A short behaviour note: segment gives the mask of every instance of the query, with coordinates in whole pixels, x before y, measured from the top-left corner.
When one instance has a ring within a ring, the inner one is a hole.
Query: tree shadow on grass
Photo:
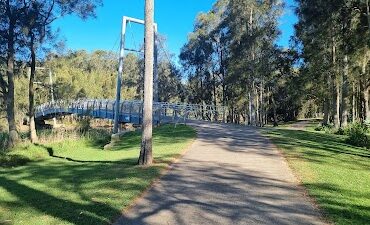
[[[122,160],[112,161],[106,160],[102,161],[96,160],[82,160],[74,159],[69,157],[65,157],[59,156],[54,154],[54,151],[52,147],[50,147],[40,144],[34,144],[35,146],[40,147],[44,149],[48,152],[49,156],[53,158],[64,160],[72,162],[81,163],[94,163],[113,164],[119,164],[134,165],[133,160],[131,159]]]
[[[150,184],[151,180],[158,176],[161,167],[156,166],[145,168],[120,164],[88,163],[75,163],[67,161],[58,161],[52,160],[38,163],[34,163],[22,168],[14,168],[14,170],[2,171],[0,178],[0,190],[2,188],[17,198],[16,201],[7,202],[6,199],[0,201],[0,206],[7,208],[11,211],[15,204],[22,207],[24,212],[28,208],[32,208],[41,213],[37,215],[32,220],[41,218],[43,214],[48,215],[73,224],[110,224],[112,220],[119,216],[122,208],[126,206]],[[55,196],[64,196],[62,199]],[[19,218],[15,217],[15,219],[25,219]]]
[[[22,203],[30,206],[41,212],[68,222],[75,224],[108,224],[111,219],[109,215],[119,214],[119,211],[105,204],[97,202],[91,202],[86,204],[76,203],[71,201],[67,201],[48,194],[4,177],[0,177],[0,186],[10,193],[17,197]]]
[[[339,224],[367,224],[370,220],[370,207],[369,202],[370,196],[370,192],[366,192],[366,190],[361,190],[361,192],[351,189],[344,189],[332,184],[326,183],[309,183],[304,185],[310,189],[322,208],[325,209],[327,216],[331,218]]]
[[[279,130],[278,133],[272,131],[272,134],[279,136],[275,138],[279,143],[293,146],[298,144],[308,148],[319,149],[330,153],[351,155],[366,158],[370,158],[370,151],[363,148],[360,148],[346,144],[344,142],[340,137],[336,137],[332,135],[317,133],[307,131],[287,130]]]

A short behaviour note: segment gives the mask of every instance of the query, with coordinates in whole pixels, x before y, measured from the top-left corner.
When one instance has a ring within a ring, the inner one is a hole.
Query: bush
[[[77,125],[78,130],[82,133],[85,133],[91,129],[91,118],[87,116],[82,117],[78,123],[78,127]]]
[[[368,137],[367,134],[368,129],[367,126],[361,123],[355,123],[351,125],[350,126],[347,130],[348,134],[348,138],[346,139],[346,143],[359,147],[365,147],[369,148],[370,146],[370,142]]]
[[[8,134],[6,133],[0,133],[0,154],[5,152],[7,149],[8,138]]]
[[[345,135],[346,133],[344,129],[342,128],[337,128],[339,129],[335,130],[334,134],[339,135]]]

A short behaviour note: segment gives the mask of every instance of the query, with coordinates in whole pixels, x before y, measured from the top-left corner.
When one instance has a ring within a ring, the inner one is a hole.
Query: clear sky
[[[144,17],[144,0],[103,0],[104,6],[97,9],[97,17],[88,19],[84,21],[74,16],[70,16],[62,18],[56,21],[53,26],[60,29],[59,36],[66,40],[66,47],[74,50],[85,49],[89,51],[100,49],[118,51],[118,41],[121,25],[122,15],[143,19]],[[193,25],[196,15],[200,12],[206,12],[210,10],[215,0],[155,0],[155,19],[158,24],[159,32],[167,38],[167,46],[171,53],[178,55],[181,48],[186,42],[188,33],[193,30]],[[293,25],[296,21],[296,17],[290,7],[293,3],[293,0],[285,0],[287,5],[284,15],[281,19],[280,24],[283,33],[278,43],[283,46],[288,46],[289,38],[293,33]],[[143,37],[143,27],[136,25],[128,26],[127,41],[130,48],[137,48],[141,45]]]

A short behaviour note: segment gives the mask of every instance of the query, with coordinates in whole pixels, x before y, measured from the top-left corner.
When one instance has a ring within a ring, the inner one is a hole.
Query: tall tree
[[[94,11],[97,4],[101,4],[99,0],[88,0],[66,1],[53,0],[49,1],[36,1],[6,0],[0,2],[0,11],[2,12],[0,18],[1,40],[5,40],[6,45],[4,48],[7,61],[7,65],[6,80],[1,77],[1,86],[6,88],[5,94],[8,126],[9,128],[9,139],[8,143],[9,147],[13,147],[18,137],[15,119],[14,84],[14,78],[16,50],[26,46],[23,38],[25,29],[32,36],[29,36],[31,41],[37,42],[34,30],[27,26],[32,24],[32,28],[36,28],[35,24],[42,26],[46,26],[59,17],[73,13],[75,13],[84,18]],[[44,21],[43,25],[40,21]],[[28,18],[27,16],[32,16]]]

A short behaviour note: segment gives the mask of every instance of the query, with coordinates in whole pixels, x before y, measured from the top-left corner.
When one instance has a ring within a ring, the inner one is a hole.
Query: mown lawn
[[[154,155],[157,164],[148,168],[136,166],[140,146],[141,136],[139,132],[130,133],[124,136],[122,141],[112,150],[102,150],[104,142],[86,139],[66,141],[52,144],[33,146],[29,145],[21,147],[11,153],[33,160],[23,166],[14,167],[4,164],[0,169],[0,224],[108,224],[116,219],[124,208],[143,192],[168,164],[186,148],[196,136],[195,131],[190,127],[179,125],[176,128],[172,125],[166,125],[154,130]]]
[[[310,195],[314,197],[328,219],[332,221],[336,224],[344,225],[353,224],[369,224],[370,220],[370,151],[364,148],[359,148],[348,145],[344,143],[344,137],[310,131],[300,131],[284,129],[269,129],[265,132],[284,153],[291,167],[300,178],[303,184],[307,189]]]

